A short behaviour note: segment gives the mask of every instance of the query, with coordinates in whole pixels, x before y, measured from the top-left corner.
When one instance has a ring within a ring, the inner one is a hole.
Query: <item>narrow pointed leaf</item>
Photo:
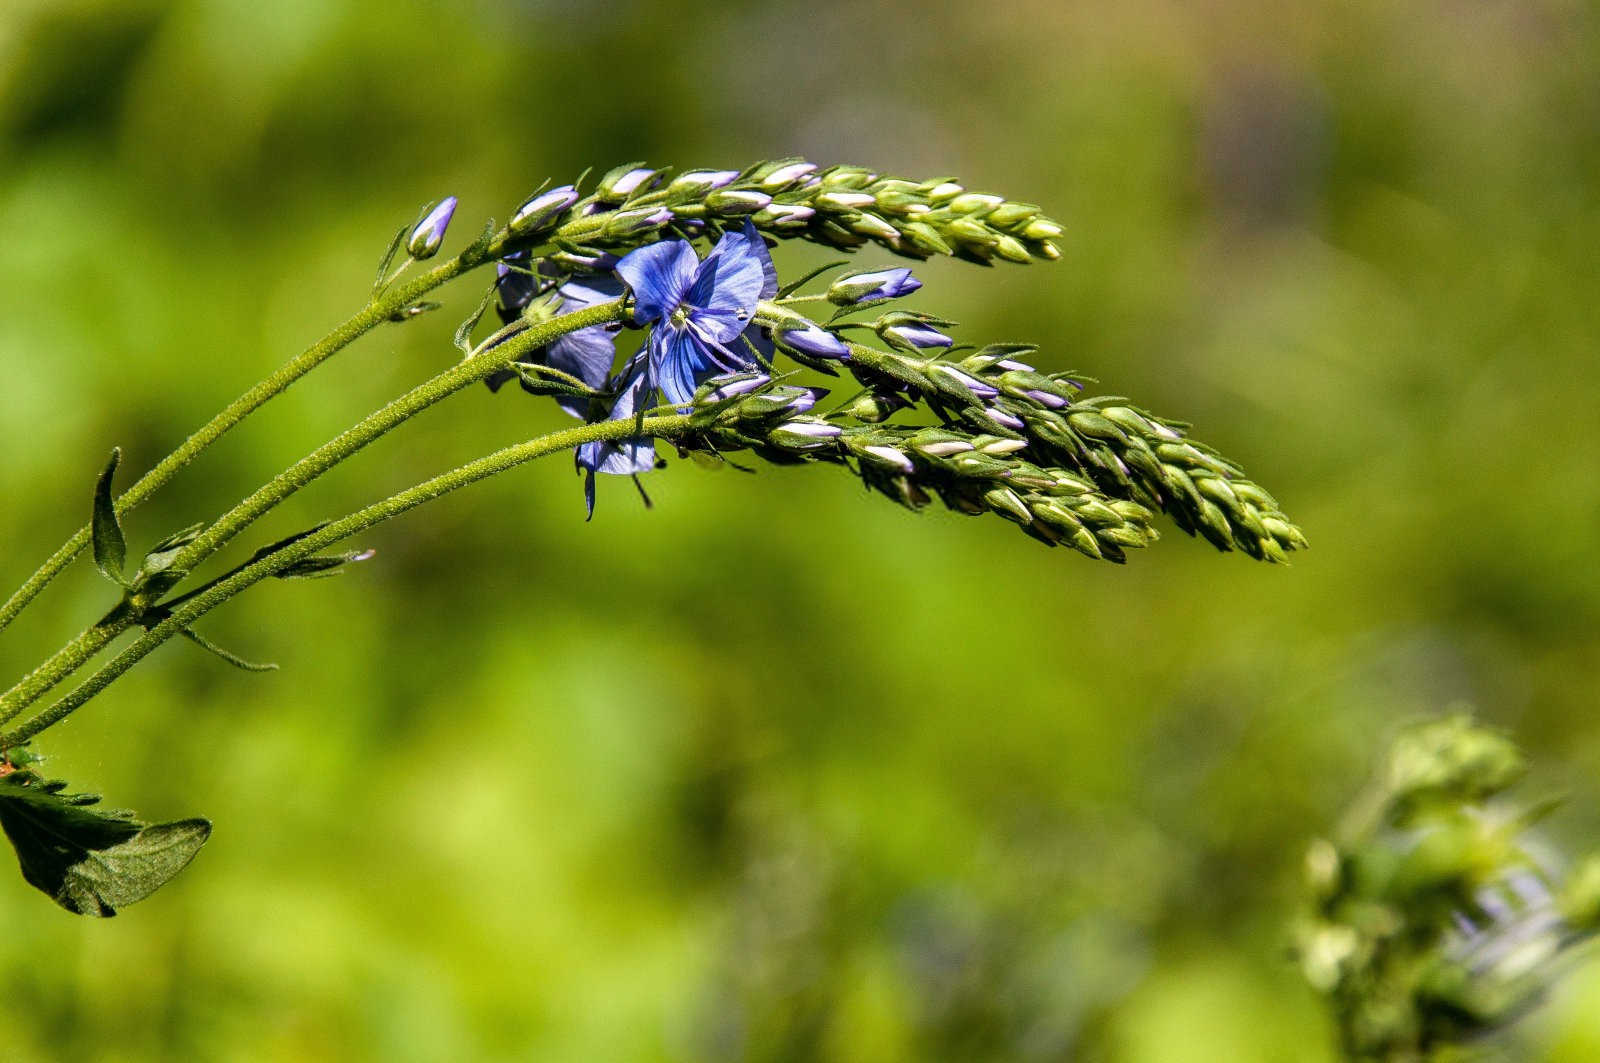
[[[370,560],[377,552],[368,548],[367,550],[351,551],[335,555],[314,555],[300,559],[274,574],[277,579],[301,579],[324,578],[340,574],[345,565]]]
[[[380,293],[386,285],[389,269],[399,249],[404,242],[410,227],[402,227],[396,232],[379,264],[373,289],[374,295]]]
[[[332,521],[322,521],[312,527],[285,537],[256,550],[242,567],[246,567],[325,528]]]
[[[279,666],[275,663],[258,663],[249,661],[218,646],[191,629],[186,628],[179,631],[182,636],[231,665],[242,670],[256,673],[278,670]]]
[[[473,313],[458,326],[454,335],[453,342],[464,358],[472,356],[473,352],[470,340],[471,334],[485,314],[497,294],[495,286],[491,285]]]
[[[116,514],[112,494],[113,477],[121,459],[120,448],[114,448],[107,464],[100,475],[95,488],[92,524],[92,540],[95,563],[100,572],[119,586],[124,585],[123,571],[125,563],[126,547],[124,536]]]

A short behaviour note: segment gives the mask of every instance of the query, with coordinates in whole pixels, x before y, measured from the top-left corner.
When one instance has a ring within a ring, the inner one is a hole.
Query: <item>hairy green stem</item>
[[[212,555],[246,527],[316,478],[411,417],[489,375],[523,355],[579,328],[619,321],[624,313],[624,301],[617,300],[537,323],[501,345],[466,360],[427,381],[373,413],[294,464],[222,515],[173,559],[166,573],[179,578]],[[129,600],[131,619],[107,634],[104,621],[85,631],[0,697],[0,724],[8,721],[101,650],[153,603],[135,596]],[[97,631],[105,637],[90,637]]]
[[[82,682],[78,687],[15,729],[0,736],[0,750],[17,746],[68,716],[165,641],[178,634],[204,614],[263,579],[328,546],[439,497],[532,460],[590,442],[638,437],[674,438],[692,431],[692,417],[675,414],[632,420],[603,421],[556,432],[496,452],[428,480],[350,514],[254,562],[186,602]]]
[[[0,705],[16,704],[15,710],[7,707],[0,723],[8,720],[69,675],[135,623],[132,614],[125,610],[118,610],[112,615],[81,632],[60,650],[15,684],[0,701]]]
[[[484,244],[478,244],[404,284],[393,287],[373,297],[363,309],[234,400],[150,470],[116,500],[119,517],[145,501],[211,445],[256,410],[351,343],[440,286],[496,257],[505,241],[503,232]],[[4,630],[25,607],[88,546],[91,540],[90,526],[82,526],[23,583],[0,607],[0,631]]]

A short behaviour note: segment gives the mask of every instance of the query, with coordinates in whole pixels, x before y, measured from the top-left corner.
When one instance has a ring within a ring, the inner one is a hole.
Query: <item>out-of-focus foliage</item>
[[[1512,733],[1566,804],[1542,828],[1559,845],[1588,848],[1600,822],[1600,728],[1591,722],[1600,657],[1600,447],[1594,427],[1600,276],[1600,14],[1578,2],[963,4],[438,3],[10,2],[0,17],[0,580],[8,590],[85,518],[94,476],[114,443],[134,475],[230,398],[357,307],[390,233],[446,193],[462,198],[450,245],[539,184],[628,159],[728,167],[790,153],[933,175],[1042,204],[1068,227],[1061,263],[1000,271],[934,261],[918,273],[971,339],[1040,341],[1039,360],[1184,414],[1277,494],[1314,543],[1291,569],[1260,567],[1183,539],[1117,570],[1039,548],[1000,527],[867,503],[846,479],[794,468],[746,476],[682,464],[652,476],[653,512],[614,490],[588,526],[572,470],[555,458],[423,510],[367,538],[378,558],[339,581],[264,585],[202,625],[227,646],[285,667],[255,678],[175,643],[47,738],[48,770],[163,820],[203,810],[218,830],[188,874],[115,921],[90,923],[44,907],[19,876],[0,875],[12,955],[0,994],[7,1058],[978,1060],[1333,1059],[1334,1029],[1285,953],[1305,840],[1328,828],[1399,723],[1462,701]],[[480,295],[463,285],[442,312],[368,338],[236,432],[124,525],[132,554],[223,507],[379,402],[455,358],[449,332]],[[560,421],[547,403],[474,391],[430,414],[282,508],[262,543]],[[0,639],[0,666],[14,675],[105,609],[109,588],[84,559]],[[1600,974],[1585,968],[1515,1032],[1523,1057],[1578,1062],[1600,1051]],[[827,255],[786,249],[788,275]]]
[[[1336,841],[1317,839],[1308,850],[1305,866],[1310,902],[1295,931],[1297,952],[1306,980],[1328,997],[1348,1059],[1389,1063],[1451,1058],[1475,1048],[1533,1008],[1568,963],[1569,951],[1591,940],[1600,908],[1600,855],[1588,855],[1573,872],[1531,827],[1551,806],[1512,804],[1505,794],[1527,771],[1521,754],[1505,737],[1458,716],[1421,724],[1397,738],[1378,774],[1342,819]]]

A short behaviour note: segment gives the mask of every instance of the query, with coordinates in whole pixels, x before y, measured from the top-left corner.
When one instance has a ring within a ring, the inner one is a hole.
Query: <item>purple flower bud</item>
[[[821,388],[800,388],[786,406],[792,413],[803,414],[808,412],[823,398],[828,394],[828,390]]]
[[[822,422],[810,421],[793,421],[780,426],[785,431],[812,439],[828,439],[837,438],[842,434],[842,430],[839,426]]]
[[[663,226],[673,219],[673,212],[669,209],[663,208],[643,208],[618,211],[605,223],[604,234],[608,237],[616,237],[633,235]]]
[[[812,173],[817,169],[816,165],[808,162],[799,161],[780,167],[763,177],[760,182],[762,187],[771,190],[779,190]]]
[[[574,205],[580,197],[573,186],[568,185],[549,190],[528,200],[514,212],[508,227],[510,233],[515,236],[527,235],[544,228],[559,214]]]
[[[759,211],[753,219],[758,226],[777,229],[796,229],[805,227],[815,215],[815,210],[811,207],[801,204],[780,204],[774,203]]]
[[[831,359],[844,359],[849,357],[849,346],[833,333],[809,321],[804,326],[775,332],[775,340],[780,347],[816,358]]]
[[[616,255],[605,251],[591,251],[585,254],[562,251],[558,251],[548,256],[551,262],[572,272],[586,273],[606,273],[615,268],[620,259]]]
[[[1026,448],[1028,444],[1023,440],[1008,438],[999,438],[985,444],[979,449],[982,453],[992,455],[1002,455],[1012,453]]]
[[[1069,400],[1045,391],[1034,389],[1025,391],[1026,396],[1041,405],[1053,409],[1059,409],[1069,404]]]
[[[737,180],[740,172],[729,170],[718,171],[710,170],[686,171],[673,179],[668,186],[669,191],[682,195],[699,196],[711,191],[723,188]]]
[[[999,395],[998,389],[950,365],[938,364],[933,367],[932,372],[940,374],[955,382],[977,399],[988,399]]]
[[[759,192],[743,190],[715,190],[706,197],[706,207],[715,214],[733,216],[756,213],[769,205],[772,201],[770,196]]]
[[[879,335],[890,344],[905,350],[922,349],[951,346],[954,340],[930,326],[915,322],[902,322],[885,327],[879,331]]]
[[[780,425],[769,433],[770,442],[792,449],[811,449],[821,446],[843,434],[840,426],[818,421],[793,421]]]
[[[816,196],[814,201],[817,206],[826,210],[862,210],[876,205],[875,197],[869,194],[851,191],[826,191]]]
[[[1024,429],[1025,425],[1021,419],[1005,411],[994,408],[987,408],[984,413],[995,423],[1012,431],[1020,431]]]
[[[1034,372],[1035,368],[1027,363],[1012,359],[1004,359],[995,363],[996,367],[1009,371]]]
[[[708,382],[712,385],[711,398],[720,400],[734,397],[754,391],[770,383],[770,377],[764,374],[741,374],[736,376],[716,378]]]
[[[863,448],[864,453],[873,457],[880,463],[904,473],[910,474],[915,471],[915,465],[905,453],[894,447],[875,445],[870,445]]]
[[[836,305],[848,306],[866,302],[899,297],[914,292],[922,287],[922,283],[913,276],[910,268],[893,268],[885,270],[846,275],[839,278],[831,285],[827,293],[828,300]]]
[[[940,440],[917,445],[916,449],[931,457],[944,457],[976,449],[972,443],[961,440]]]
[[[618,202],[625,200],[638,190],[644,187],[657,176],[658,171],[647,167],[635,167],[624,170],[620,167],[604,176],[597,189],[597,194],[601,199]]]
[[[411,232],[407,241],[407,253],[415,260],[423,260],[433,257],[441,247],[443,239],[458,202],[457,197],[449,196],[429,208]]]

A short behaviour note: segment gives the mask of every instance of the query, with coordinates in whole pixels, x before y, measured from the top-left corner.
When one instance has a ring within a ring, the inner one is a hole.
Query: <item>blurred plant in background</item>
[[[1506,738],[1459,715],[1416,726],[1397,738],[1376,778],[1342,823],[1337,842],[1319,839],[1306,856],[1306,874],[1315,904],[1296,929],[1297,950],[1306,980],[1330,1000],[1347,1059],[1396,1063],[1463,1057],[1454,1052],[1508,1026],[1536,1003],[1571,960],[1567,953],[1600,931],[1600,852],[1569,868],[1532,827],[1551,806],[1512,804],[1504,794],[1527,773],[1522,755]]]

